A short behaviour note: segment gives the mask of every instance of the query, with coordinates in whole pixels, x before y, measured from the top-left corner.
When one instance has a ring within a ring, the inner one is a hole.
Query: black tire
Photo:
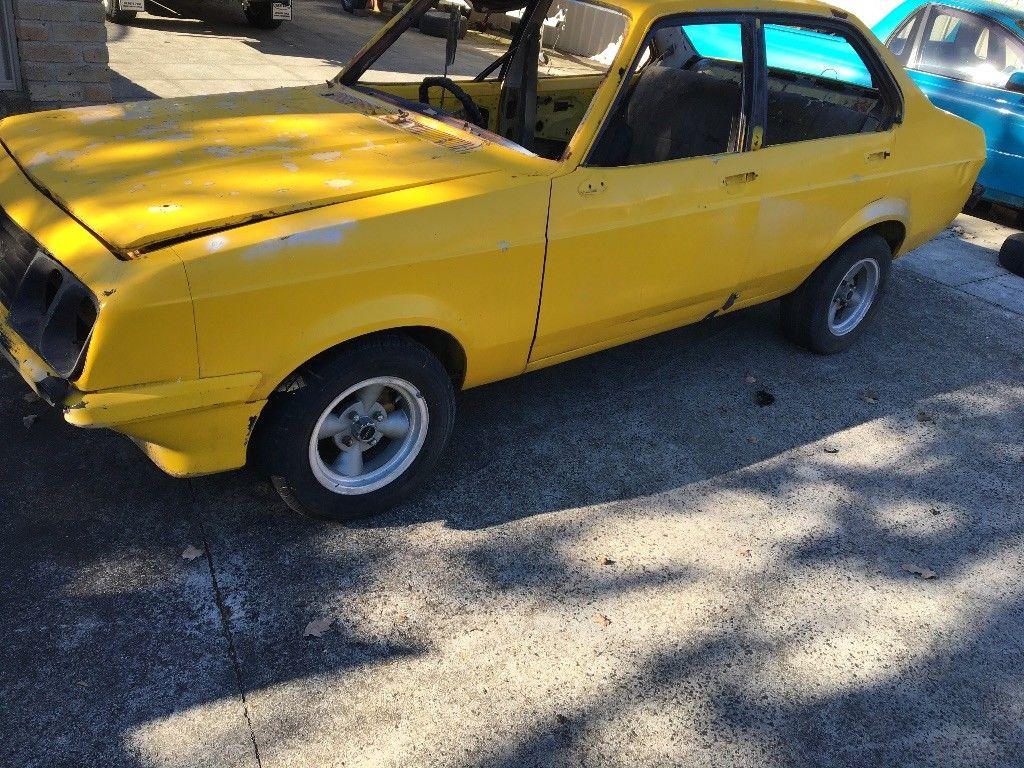
[[[418,20],[418,28],[424,34],[431,36],[442,38],[447,38],[449,19],[449,13],[442,11],[428,11]],[[468,29],[468,23],[464,16],[460,15],[458,39],[461,39],[464,37]]]
[[[455,416],[455,394],[451,379],[441,362],[425,347],[403,334],[388,334],[357,341],[308,364],[299,372],[303,385],[288,392],[275,393],[262,414],[253,435],[254,457],[288,506],[301,514],[342,522],[378,514],[406,498],[434,468],[450,435]],[[419,452],[408,468],[387,485],[363,494],[348,495],[330,490],[318,480],[311,466],[310,440],[320,418],[340,394],[359,383],[380,376],[398,377],[415,386],[422,395],[428,414],[425,439]]]
[[[126,11],[118,9],[115,10],[115,4],[114,0],[103,0],[104,15],[106,19],[114,23],[124,25],[134,20],[137,16],[138,11]]]
[[[999,263],[1009,271],[1014,274],[1024,277],[1024,234],[1016,234],[1007,238],[1000,251],[999,258]]]
[[[820,266],[792,293],[782,298],[780,305],[780,316],[783,333],[793,343],[816,353],[826,355],[843,351],[855,343],[876,316],[887,288],[891,271],[892,253],[888,242],[878,234],[866,233],[847,243]],[[878,271],[878,285],[872,302],[866,313],[853,329],[840,335],[833,332],[829,322],[829,310],[840,284],[853,266],[865,259],[873,261]]]
[[[282,23],[282,19],[274,19],[272,16],[272,5],[269,1],[265,3],[253,3],[246,6],[244,12],[246,17],[251,25],[259,29],[268,30],[273,30],[279,28]]]

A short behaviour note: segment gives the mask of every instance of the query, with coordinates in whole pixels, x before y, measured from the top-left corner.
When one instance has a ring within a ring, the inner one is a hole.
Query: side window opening
[[[881,87],[850,36],[834,27],[801,24],[769,23],[764,25],[767,69],[768,98],[764,145],[769,146],[878,131],[889,126],[893,112],[882,96]]]
[[[588,164],[606,167],[641,165],[714,155],[738,151],[741,141],[744,80],[743,28],[740,23],[694,22],[661,25],[651,34],[633,74],[598,141]]]

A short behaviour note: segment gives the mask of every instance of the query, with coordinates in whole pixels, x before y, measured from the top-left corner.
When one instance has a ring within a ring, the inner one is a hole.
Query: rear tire
[[[892,253],[886,240],[877,234],[865,233],[849,242],[815,270],[799,288],[780,300],[780,317],[783,333],[793,343],[816,353],[826,355],[844,351],[856,342],[875,317],[887,288],[891,269]]]
[[[406,498],[433,470],[451,433],[455,411],[455,394],[450,376],[438,359],[423,346],[402,334],[389,334],[357,341],[305,366],[298,373],[302,385],[273,395],[259,421],[254,434],[254,455],[287,505],[301,514],[345,522],[383,512]],[[370,395],[380,386],[380,394]]]

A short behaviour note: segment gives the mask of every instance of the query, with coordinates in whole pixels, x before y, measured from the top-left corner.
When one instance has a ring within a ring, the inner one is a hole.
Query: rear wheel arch
[[[876,234],[885,239],[889,246],[893,257],[897,256],[901,251],[906,240],[907,232],[906,224],[898,220],[888,220],[880,222],[869,227],[848,240],[849,242],[866,234]]]
[[[831,246],[823,256],[821,264],[859,237],[869,233],[878,234],[886,240],[895,259],[906,245],[911,219],[910,210],[906,201],[898,198],[889,197],[875,200],[859,210],[835,231]]]

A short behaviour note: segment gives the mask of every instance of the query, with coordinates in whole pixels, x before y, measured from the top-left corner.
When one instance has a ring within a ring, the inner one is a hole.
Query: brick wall
[[[106,29],[100,0],[12,0],[22,82],[24,89],[33,109],[44,109],[92,103],[106,103],[112,100],[111,73],[107,64]]]

